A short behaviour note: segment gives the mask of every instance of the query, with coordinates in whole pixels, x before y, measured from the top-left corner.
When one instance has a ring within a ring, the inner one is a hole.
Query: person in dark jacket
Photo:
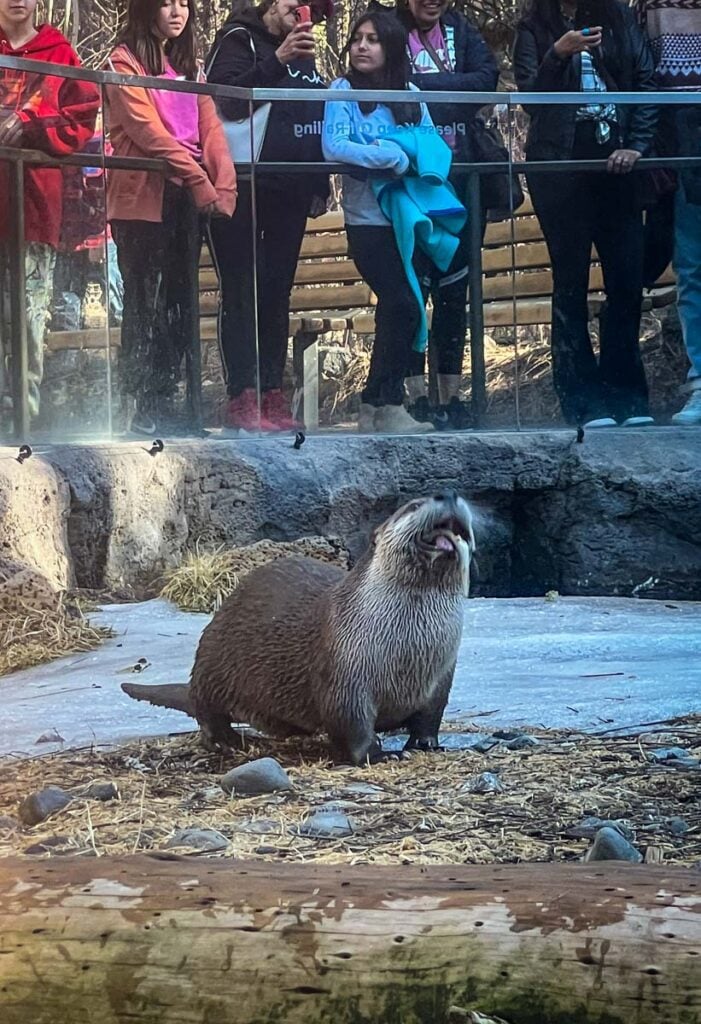
[[[431,410],[427,393],[425,370],[425,354],[413,352],[406,381],[412,415],[419,420],[432,421],[438,429],[463,429],[469,424],[467,404],[459,399],[467,324],[468,251],[469,223],[465,224],[457,252],[448,271],[441,274],[425,259],[420,261],[419,274],[426,297],[432,296],[433,312],[430,337],[431,363],[435,365],[439,407]],[[442,91],[488,92],[497,89],[498,71],[496,60],[479,31],[463,14],[449,9],[450,0],[398,0],[396,10],[409,35],[408,46],[412,83],[421,89]],[[471,124],[480,107],[473,104],[433,104],[428,107],[434,124],[453,151],[454,162],[468,162],[474,158],[471,142]],[[450,178],[461,200],[465,198],[465,175],[455,170]],[[470,211],[469,216],[482,216],[484,232],[484,211]]]
[[[253,250],[253,216],[250,182],[239,180],[239,202],[232,220],[211,221],[211,246],[221,281],[220,336],[228,399],[224,425],[249,431],[279,431],[299,428],[281,388],[288,346],[290,296],[307,218],[324,213],[329,192],[327,173],[313,174],[258,174],[256,181],[256,233],[257,273],[254,281]],[[298,0],[264,0],[255,8],[245,2],[239,3],[216,37],[206,65],[209,83],[250,88],[324,88],[314,62],[314,40],[310,25],[297,21]],[[322,161],[320,131],[324,104],[280,101],[272,104],[259,161]],[[249,116],[248,101],[218,99],[218,108],[224,120],[238,120]],[[316,20],[323,4],[328,0],[315,0],[314,9]],[[254,304],[255,284],[258,296],[257,331]],[[258,383],[262,405],[258,408]]]
[[[648,91],[655,88],[652,55],[631,9],[616,0],[542,0],[535,0],[518,27],[514,52],[514,73],[519,90],[554,92],[603,92],[601,103],[574,105],[541,105],[532,108],[526,148],[527,160],[606,159],[606,172],[534,173],[526,175],[532,200],[547,243],[553,271],[552,350],[554,384],[566,422],[592,427],[649,425],[654,421],[649,415],[647,386],[639,348],[643,271],[643,216],[639,179],[627,177],[637,160],[651,149],[658,111],[647,104],[618,106],[606,102],[605,91]],[[589,336],[587,298],[592,243],[596,246],[604,277],[607,301],[600,317],[600,353],[598,363]]]

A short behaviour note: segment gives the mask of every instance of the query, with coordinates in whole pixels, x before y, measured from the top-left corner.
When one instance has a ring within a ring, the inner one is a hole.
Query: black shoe
[[[434,412],[429,402],[428,397],[424,395],[417,398],[416,402],[408,407],[408,411],[412,418],[419,422],[433,422],[433,418]]]
[[[471,428],[472,422],[471,409],[467,402],[464,402],[454,395],[448,404],[440,406],[434,415],[433,421],[437,431],[463,431]]]

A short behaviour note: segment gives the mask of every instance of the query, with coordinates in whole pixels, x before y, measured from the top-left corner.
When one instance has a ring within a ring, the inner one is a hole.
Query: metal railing
[[[23,440],[28,432],[27,357],[26,312],[24,308],[24,165],[73,166],[165,171],[165,164],[159,160],[88,154],[75,154],[60,158],[29,150],[0,148],[0,160],[12,163],[10,182],[11,231],[10,252],[13,378],[14,423],[16,439]],[[47,76],[92,82],[101,86],[103,110],[106,104],[104,88],[126,86],[207,95],[215,99],[246,100],[251,114],[259,102],[347,102],[347,92],[327,89],[251,89],[67,67],[59,64],[0,56],[0,76],[3,69],[34,72]],[[469,216],[469,309],[472,407],[475,426],[481,426],[486,408],[481,216]],[[426,90],[409,90],[401,94],[403,102],[440,106],[446,104],[477,109],[486,105],[499,105],[512,111],[526,107],[562,105],[571,106],[601,102],[601,93],[575,92],[454,92]],[[465,181],[465,201],[469,211],[481,210],[481,176],[501,172],[522,174],[587,172],[604,173],[607,160],[513,161],[512,146],[507,144],[508,162],[486,163],[454,162],[451,169],[460,172]],[[329,162],[281,162],[257,161],[237,165],[238,177],[252,179],[253,198],[257,174],[302,174],[322,170],[326,173],[348,173],[350,167]],[[701,106],[701,93],[642,92],[607,92],[606,99],[615,105],[666,107]],[[187,394],[193,426],[201,427],[200,332],[187,352]],[[638,159],[631,174],[658,169],[701,168],[701,153],[697,156]],[[397,102],[397,92],[386,90],[353,90],[354,102]],[[255,236],[255,203],[253,199],[253,232]],[[251,126],[251,149],[253,153],[253,130]],[[193,300],[199,304],[199,290]],[[510,209],[511,223],[516,210]]]

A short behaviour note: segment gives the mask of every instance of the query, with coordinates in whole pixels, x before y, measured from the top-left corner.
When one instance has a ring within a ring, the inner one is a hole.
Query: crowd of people
[[[481,158],[480,103],[418,103],[420,90],[483,93],[497,89],[498,63],[476,26],[446,0],[397,0],[394,7],[373,0],[352,27],[342,55],[344,75],[326,84],[316,68],[314,26],[333,15],[333,1],[238,0],[201,63],[194,0],[129,0],[127,17],[105,68],[121,75],[252,88],[330,88],[341,95],[325,104],[290,100],[249,106],[249,102],[127,84],[106,86],[105,119],[111,150],[116,156],[158,158],[166,170],[109,169],[106,214],[123,284],[119,380],[132,434],[153,435],[172,428],[177,389],[196,326],[200,251],[206,238],[220,286],[219,342],[227,394],[224,424],[237,430],[275,432],[299,429],[283,384],[289,337],[290,298],[307,221],[326,212],[331,188],[323,160],[343,164],[341,200],[350,256],[377,299],[371,360],[357,423],[362,432],[422,433],[436,429],[462,429],[470,422],[460,388],[467,329],[468,233],[475,216],[484,234],[487,211],[470,209],[459,164]],[[667,210],[681,324],[690,366],[681,408],[672,418],[680,425],[701,425],[701,170],[689,167],[676,173],[632,172],[639,157],[660,154],[701,156],[701,105],[612,104],[605,93],[701,90],[701,0],[528,0],[512,48],[515,85],[524,92],[586,92],[583,103],[532,105],[526,144],[527,161],[599,160],[604,172],[551,170],[526,173],[527,187],[547,245],[553,276],[551,341],[554,385],[566,423],[591,427],[651,425],[648,391],[639,342],[643,289],[648,280],[646,233],[658,210]],[[0,68],[0,148],[37,149],[58,157],[84,150],[93,137],[100,108],[100,89],[85,81]],[[39,412],[45,334],[64,206],[62,169],[38,164],[25,166],[26,291],[30,414]],[[56,28],[35,22],[36,0],[0,0],[0,54],[78,67],[79,57]],[[7,392],[8,247],[10,211],[0,200],[0,394]],[[319,163],[315,174],[266,173],[255,188],[235,172],[243,139],[258,161]],[[597,355],[590,336],[587,299],[593,245],[606,285]],[[398,97],[388,104],[357,101],[357,89],[391,89]],[[426,353],[435,369],[437,400],[428,399]],[[0,158],[0,197],[7,197],[10,164]]]

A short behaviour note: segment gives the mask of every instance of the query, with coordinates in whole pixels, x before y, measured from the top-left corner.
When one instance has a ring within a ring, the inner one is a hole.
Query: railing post
[[[197,264],[190,276],[189,284],[190,288],[191,330],[190,343],[186,353],[187,402],[191,429],[197,433],[202,433],[202,362],[201,345],[199,271],[202,242],[202,232],[200,227],[200,245],[198,249],[198,255]]]
[[[481,427],[486,409],[486,377],[484,349],[482,234],[481,191],[479,173],[473,170],[467,175],[467,197],[469,240],[469,311],[471,374],[471,401],[474,426]]]
[[[29,435],[30,423],[28,392],[28,362],[25,249],[24,186],[24,163],[21,157],[12,162],[11,174],[9,175],[10,191],[8,206],[9,214],[9,249],[8,258],[10,305],[10,338],[12,365],[13,424],[15,440],[25,441]]]

